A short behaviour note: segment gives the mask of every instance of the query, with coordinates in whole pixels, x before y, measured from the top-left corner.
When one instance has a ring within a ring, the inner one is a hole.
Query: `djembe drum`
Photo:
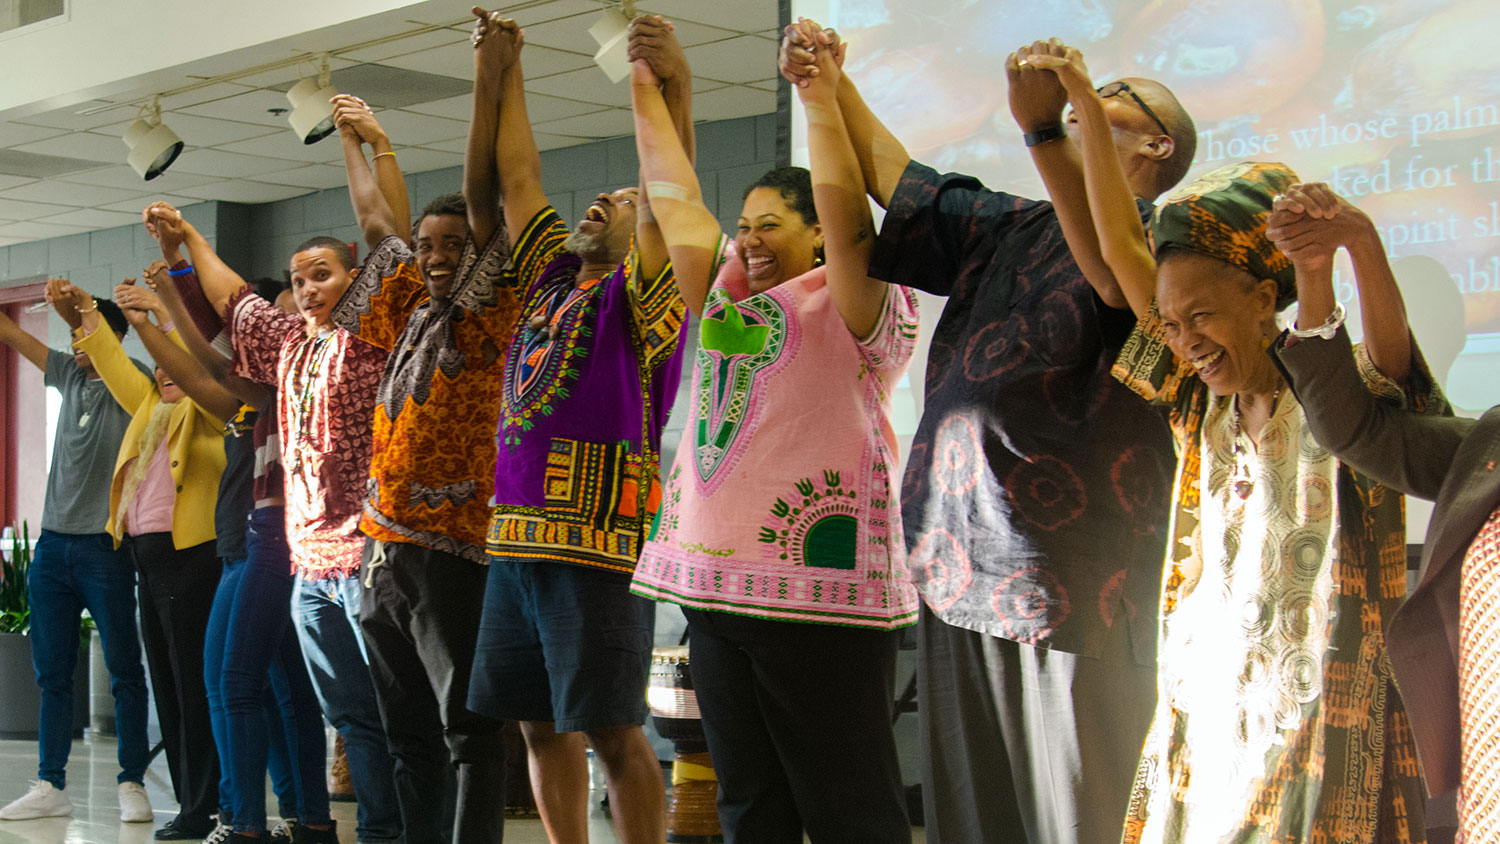
[[[667,815],[667,841],[673,844],[719,844],[724,841],[716,811],[717,783],[709,754],[689,668],[688,647],[654,648],[648,693],[648,702],[657,732],[674,744],[674,757],[671,792]]]

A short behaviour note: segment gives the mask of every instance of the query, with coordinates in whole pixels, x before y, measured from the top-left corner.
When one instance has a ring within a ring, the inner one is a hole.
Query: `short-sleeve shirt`
[[[486,548],[494,558],[557,561],[628,573],[634,570],[645,528],[660,504],[660,440],[681,376],[681,343],[686,311],[668,264],[651,279],[640,275],[635,253],[601,278],[578,279],[581,260],[562,248],[569,229],[550,206],[537,214],[518,240],[513,256],[523,303],[505,361],[494,493],[496,505]]]
[[[1170,433],[1163,417],[1110,376],[1111,366],[1135,322],[1133,314],[1105,307],[1074,262],[1051,204],[989,190],[972,177],[939,173],[913,161],[893,195],[871,266],[872,276],[948,297],[930,346],[925,402],[903,483],[902,508],[911,571],[926,602],[946,623],[1013,641],[1085,655],[1097,655],[1112,625],[1128,622],[1136,662],[1153,664],[1157,601],[1174,457]]]
[[[293,563],[305,578],[352,574],[359,568],[364,542],[359,526],[369,475],[376,394],[386,362],[387,352],[362,341],[343,328],[309,334],[303,317],[283,312],[245,288],[229,304],[235,374],[278,388],[278,430],[285,476],[286,525]],[[391,274],[400,257],[387,240],[367,257],[359,273]]]
[[[471,241],[464,250],[446,306],[435,310],[406,244],[393,236],[380,245],[397,257],[390,274],[360,273],[333,312],[334,322],[390,354],[377,396],[370,487],[361,522],[363,533],[382,541],[414,543],[483,564],[495,469],[495,432],[500,412],[501,360],[508,346],[519,310],[513,273],[507,272],[510,248],[502,226],[481,253]]]
[[[55,432],[52,463],[46,486],[42,522],[42,529],[69,534],[105,533],[109,519],[111,486],[121,442],[133,416],[116,402],[101,379],[87,377],[69,352],[49,349],[43,383],[60,391],[62,399]],[[151,374],[152,370],[133,358],[132,362],[142,373]]]
[[[823,267],[751,296],[740,260],[731,257],[711,286],[703,309],[687,435],[665,484],[663,509],[637,569],[632,592],[697,609],[725,611],[767,619],[889,629],[914,623],[919,601],[906,569],[900,514],[896,504],[897,443],[890,420],[891,391],[909,365],[917,334],[917,302],[910,289],[890,285],[877,325],[865,339],[853,336],[833,303]]]

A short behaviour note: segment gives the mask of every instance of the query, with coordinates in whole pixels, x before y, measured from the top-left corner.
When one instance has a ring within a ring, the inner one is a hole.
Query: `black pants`
[[[381,714],[394,762],[397,797],[404,823],[406,844],[501,842],[505,800],[505,761],[501,722],[465,708],[488,568],[453,555],[409,543],[388,543],[370,539],[366,543],[362,574],[366,583],[359,615]]]
[[[892,727],[895,661],[900,632],[757,619],[726,613],[684,609],[690,628],[690,669],[719,786],[718,809],[727,844],[801,844],[804,830],[814,844],[909,844],[911,835]]]
[[[144,648],[174,792],[183,817],[204,825],[219,810],[219,764],[211,724],[204,678],[204,646],[209,617],[222,568],[212,541],[182,549],[174,549],[171,533],[151,533],[131,538],[129,543],[139,576],[138,592]]]

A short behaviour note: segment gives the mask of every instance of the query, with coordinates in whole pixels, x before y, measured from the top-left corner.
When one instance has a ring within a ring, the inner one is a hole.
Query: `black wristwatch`
[[[1024,144],[1028,147],[1033,147],[1066,137],[1065,125],[1060,123],[1034,132],[1028,132],[1023,135]]]

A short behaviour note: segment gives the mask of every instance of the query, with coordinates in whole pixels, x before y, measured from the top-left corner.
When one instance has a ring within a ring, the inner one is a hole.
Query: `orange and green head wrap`
[[[1183,249],[1212,257],[1239,268],[1258,279],[1272,279],[1277,285],[1277,310],[1290,305],[1296,298],[1295,274],[1291,262],[1267,237],[1267,223],[1276,197],[1299,180],[1295,172],[1281,163],[1244,162],[1215,169],[1169,195],[1155,212],[1151,228],[1152,252],[1160,259],[1167,249]]]

